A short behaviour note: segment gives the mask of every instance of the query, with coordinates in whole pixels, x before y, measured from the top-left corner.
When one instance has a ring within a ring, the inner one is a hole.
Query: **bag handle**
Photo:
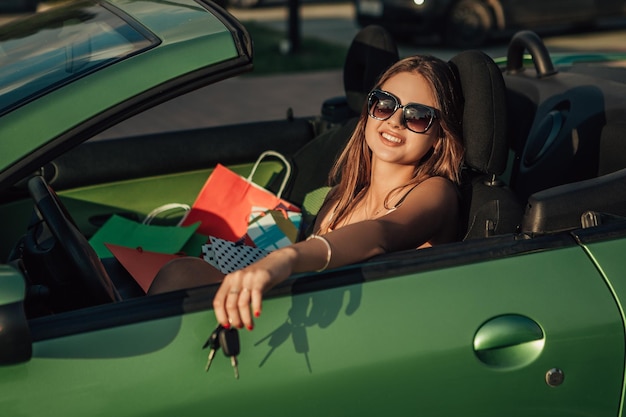
[[[160,214],[164,212],[169,211],[176,209],[181,209],[185,211],[185,215],[182,218],[177,224],[177,226],[181,226],[182,223],[189,212],[191,208],[188,204],[174,203],[168,203],[170,204],[165,204],[154,209],[144,218],[142,224],[148,225]]]
[[[286,172],[282,183],[276,195],[280,198],[284,190],[291,175],[291,165],[287,159],[281,153],[274,151],[270,150],[264,152],[259,156],[252,169],[247,179],[248,182],[252,182],[252,179],[261,161],[265,158],[269,156],[273,156],[277,158],[282,161],[286,169]]]

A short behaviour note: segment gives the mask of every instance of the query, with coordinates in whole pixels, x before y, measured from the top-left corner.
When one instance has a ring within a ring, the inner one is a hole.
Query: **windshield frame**
[[[0,117],[24,105],[102,68],[129,58],[159,45],[161,41],[157,36],[124,12],[109,3],[92,0],[80,0],[71,5],[69,9],[72,13],[68,18],[67,8],[61,13],[36,14],[28,18],[17,21],[0,28]],[[44,38],[46,42],[34,42],[33,38]]]

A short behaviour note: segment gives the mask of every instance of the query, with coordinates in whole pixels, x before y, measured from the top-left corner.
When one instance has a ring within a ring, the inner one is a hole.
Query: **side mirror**
[[[32,356],[32,340],[24,309],[25,291],[25,280],[21,273],[13,267],[6,265],[0,265],[0,365],[12,365],[28,361]]]

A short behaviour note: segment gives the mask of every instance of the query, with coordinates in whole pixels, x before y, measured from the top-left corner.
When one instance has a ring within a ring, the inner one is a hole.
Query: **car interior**
[[[26,268],[31,276],[40,276],[29,293],[34,304],[49,296],[42,286],[74,287],[65,282],[54,282],[55,277],[73,275],[69,268],[83,269],[79,274],[95,295],[85,303],[97,304],[144,295],[122,266],[110,259],[101,261],[90,249],[87,239],[114,213],[139,221],[153,208],[170,202],[191,203],[214,166],[220,163],[245,176],[258,156],[269,148],[289,157],[294,173],[283,197],[304,209],[305,216],[314,217],[324,195],[327,173],[353,129],[366,96],[378,75],[399,58],[397,47],[391,35],[376,25],[360,30],[349,49],[344,70],[345,94],[323,102],[319,117],[288,117],[284,120],[152,134],[124,138],[124,152],[120,153],[119,139],[89,140],[54,159],[29,184],[18,183],[0,205],[2,217],[16,219],[0,244],[3,257]],[[626,131],[624,99],[626,72],[617,68],[604,78],[596,78],[594,62],[577,64],[567,71],[556,70],[539,36],[526,30],[515,35],[509,46],[508,65],[503,70],[484,52],[473,50],[461,52],[449,61],[458,73],[465,100],[463,119],[466,155],[461,187],[462,231],[460,242],[504,236],[514,241],[624,220],[626,213],[626,155],[622,150]],[[66,262],[53,261],[63,250],[44,245],[32,216],[32,200],[40,211],[56,212],[60,217],[48,225],[56,237],[72,242],[78,256],[65,256]],[[270,162],[262,164],[259,183],[275,190],[281,176],[281,166]],[[71,290],[59,305],[78,297]],[[529,51],[533,66],[525,65],[524,52]]]
[[[504,76],[507,89],[508,142],[514,157],[511,169],[510,186],[526,205],[520,228],[524,236],[533,237],[617,220],[626,216],[625,192],[626,158],[624,151],[624,101],[626,74],[623,68],[617,67],[599,69],[595,62],[580,62],[562,71],[555,68],[541,39],[533,32],[521,31],[510,42]],[[530,52],[535,70],[524,69],[522,55],[526,49]],[[595,218],[590,224],[585,218]],[[524,114],[534,116],[526,119]]]

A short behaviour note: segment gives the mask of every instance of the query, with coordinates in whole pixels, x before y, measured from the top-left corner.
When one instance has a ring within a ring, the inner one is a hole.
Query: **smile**
[[[384,139],[390,142],[399,144],[403,143],[403,140],[395,136],[383,132],[381,135]]]

